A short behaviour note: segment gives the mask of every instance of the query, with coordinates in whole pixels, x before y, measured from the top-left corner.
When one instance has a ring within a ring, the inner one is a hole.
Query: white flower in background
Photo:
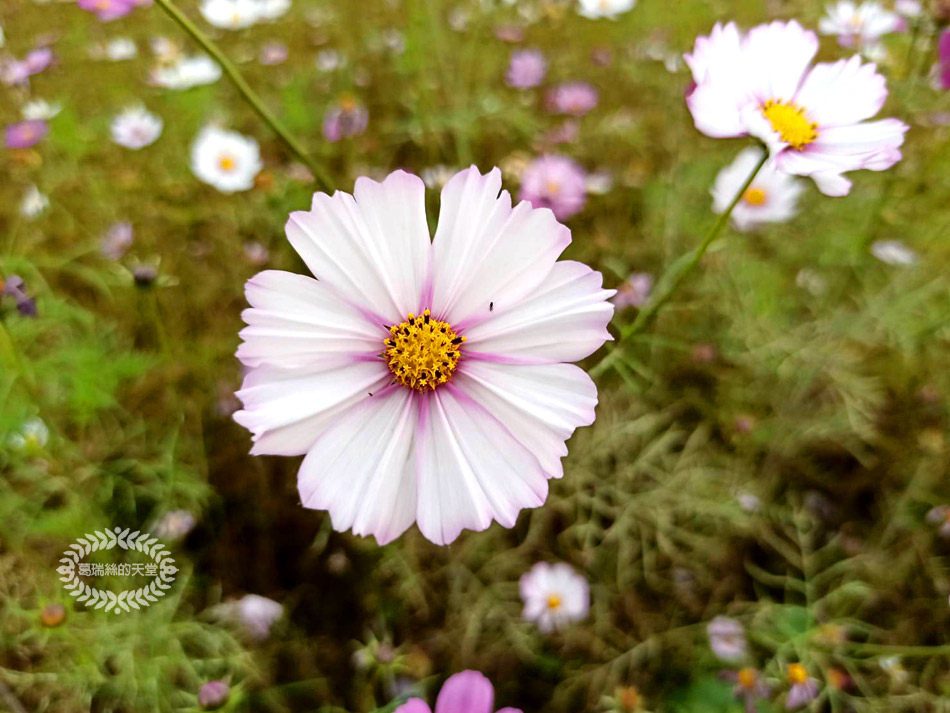
[[[21,112],[24,119],[28,121],[39,120],[47,121],[58,115],[62,109],[61,103],[53,103],[40,99],[36,99],[23,105]]]
[[[315,63],[316,68],[322,72],[329,72],[344,66],[345,62],[341,56],[337,51],[330,49],[326,49],[320,51],[317,55]]]
[[[441,190],[450,179],[456,174],[458,170],[443,164],[440,164],[420,170],[420,176],[427,187],[436,190]]]
[[[916,264],[918,260],[917,254],[901,242],[896,240],[887,240],[885,241],[877,241],[872,244],[870,250],[873,256],[886,264],[904,266],[910,266]]]
[[[40,192],[36,185],[31,185],[26,191],[20,203],[20,214],[28,218],[36,218],[49,208],[49,200],[47,196]]]
[[[19,431],[12,433],[9,437],[8,441],[10,448],[16,451],[29,453],[42,450],[47,444],[49,440],[49,430],[45,423],[39,418],[34,418],[25,422]]]
[[[142,107],[133,107],[125,110],[113,119],[110,126],[111,135],[114,142],[124,147],[134,150],[143,148],[155,142],[159,137],[163,128],[163,122],[161,118]]]
[[[1,25],[0,28],[0,48],[3,48],[5,45],[5,34],[3,29]]]
[[[123,61],[132,59],[136,57],[138,52],[137,45],[132,39],[124,37],[120,37],[110,40],[105,48],[105,56],[111,61]]]
[[[626,12],[634,8],[636,4],[636,0],[579,0],[578,14],[591,19],[608,18],[613,19]]]
[[[252,138],[237,133],[210,126],[203,129],[193,143],[191,151],[191,162],[192,170],[199,179],[225,193],[250,190],[253,186],[255,178],[262,168],[258,143]]]
[[[434,239],[430,238],[425,209],[425,186],[419,178],[398,170],[379,183],[364,177],[357,179],[353,193],[314,194],[311,211],[291,213],[286,236],[317,279],[281,271],[264,271],[247,282],[248,308],[237,356],[249,369],[238,395],[245,407],[233,417],[254,434],[252,454],[306,455],[298,473],[298,491],[304,507],[329,511],[334,529],[391,542],[416,522],[423,535],[437,544],[451,543],[464,530],[485,530],[495,521],[512,528],[522,509],[542,506],[548,494],[548,479],[562,477],[566,442],[576,428],[593,423],[597,396],[592,378],[571,363],[590,355],[610,337],[605,328],[614,312],[600,274],[578,262],[557,260],[570,241],[570,232],[547,210],[512,204],[498,168],[483,176],[474,166],[456,174],[442,189],[440,214]]]
[[[751,513],[760,512],[762,505],[760,498],[753,493],[745,492],[741,492],[737,494],[737,500],[740,506],[745,512]]]
[[[255,0],[258,5],[258,12],[261,19],[272,21],[286,14],[291,7],[291,0]]]
[[[895,5],[895,10],[901,15],[908,18],[918,18],[922,16],[923,12],[923,8],[922,3],[918,0],[896,0]]]
[[[707,626],[707,633],[712,651],[721,660],[725,662],[736,662],[744,658],[747,651],[747,644],[744,629],[741,623],[734,619],[723,616],[716,616]]]
[[[253,594],[247,594],[236,602],[236,614],[240,623],[253,638],[259,641],[265,640],[269,636],[272,626],[283,615],[283,608],[281,604],[269,598]]]
[[[216,82],[222,75],[221,67],[209,57],[205,55],[197,55],[189,57],[183,57],[168,65],[159,67],[153,71],[151,76],[153,83],[166,88],[182,90],[197,86]]]
[[[166,37],[160,36],[154,36],[149,39],[149,45],[152,52],[160,63],[169,64],[178,61],[182,56],[182,51],[177,42]]]
[[[562,629],[570,623],[583,620],[588,614],[590,606],[590,594],[588,581],[565,563],[550,564],[541,562],[533,566],[531,570],[522,576],[520,582],[520,593],[524,606],[522,615],[525,620],[535,622],[543,633]]]
[[[770,161],[761,169],[732,212],[731,219],[733,225],[740,231],[747,231],[766,223],[783,222],[792,218],[797,213],[797,202],[804,188],[802,181],[791,175],[779,172]],[[711,190],[714,212],[718,214],[725,212],[739,190],[762,157],[763,151],[758,147],[751,147],[743,150],[731,164],[720,171]]]
[[[257,0],[202,0],[199,9],[202,15],[208,23],[218,28],[232,30],[238,30],[247,28],[257,23],[261,18],[261,7],[262,3]]]
[[[899,15],[886,9],[878,2],[871,1],[856,3],[849,0],[843,0],[828,7],[825,16],[819,21],[819,31],[823,34],[837,36],[840,45],[847,47],[859,48],[875,44],[885,35],[903,29],[904,23]]]
[[[194,527],[196,523],[194,515],[190,512],[186,510],[173,510],[164,514],[153,529],[152,531],[158,538],[169,540],[180,540],[186,536]]]

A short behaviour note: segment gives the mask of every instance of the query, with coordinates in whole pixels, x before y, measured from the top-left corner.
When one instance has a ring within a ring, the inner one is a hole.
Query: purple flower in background
[[[577,116],[584,116],[597,105],[599,96],[597,89],[585,82],[566,82],[555,87],[550,90],[547,97],[548,106],[552,112]]]
[[[119,222],[112,225],[102,238],[100,245],[100,251],[102,255],[108,259],[115,260],[119,260],[133,244],[134,238],[134,232],[131,223],[125,222]]]
[[[938,81],[940,89],[950,90],[950,29],[945,29],[941,34],[938,45]]]
[[[639,308],[646,304],[651,295],[654,283],[653,277],[646,273],[632,273],[624,283],[618,288],[617,293],[611,300],[618,309],[631,306]]]
[[[717,616],[710,621],[707,627],[707,632],[712,651],[719,659],[729,662],[741,660],[746,654],[747,646],[744,629],[740,621],[724,616]]]
[[[204,683],[199,689],[198,694],[198,704],[204,710],[214,710],[221,707],[228,701],[230,690],[228,682],[223,680],[215,680]]]
[[[492,684],[481,672],[466,670],[450,677],[443,686],[436,701],[435,713],[492,713],[494,706],[494,692]],[[432,710],[424,700],[414,697],[397,708],[393,713],[431,713]],[[520,709],[502,708],[496,713],[521,713]]]
[[[510,60],[505,79],[508,85],[515,88],[526,89],[538,86],[543,81],[547,71],[547,63],[540,51],[532,49],[526,49],[513,52]]]
[[[259,59],[260,63],[265,66],[276,66],[286,61],[288,57],[288,49],[287,45],[281,42],[275,41],[268,43],[261,48]]]
[[[51,49],[47,47],[42,47],[30,51],[23,60],[10,59],[5,62],[0,70],[0,81],[9,86],[18,85],[27,85],[30,77],[47,69],[53,62],[55,57]]]
[[[33,50],[28,53],[23,61],[30,76],[40,73],[49,67],[53,62],[55,58],[54,54],[51,48],[47,47],[42,47]]]
[[[586,171],[571,159],[560,155],[547,155],[537,159],[526,168],[522,177],[519,199],[529,201],[534,208],[550,208],[558,220],[566,220],[580,211],[586,202]]]
[[[94,13],[101,22],[108,22],[120,18],[130,13],[138,5],[132,0],[78,0],[78,6],[82,9]]]
[[[29,120],[6,126],[5,141],[6,148],[22,149],[32,147],[41,141],[48,134],[48,126],[45,120]]]
[[[349,97],[344,97],[334,106],[330,108],[325,117],[323,125],[323,132],[326,139],[331,142],[335,142],[341,139],[362,134],[367,128],[369,114],[366,108],[357,102],[355,98]]]
[[[818,683],[816,679],[809,677],[806,669],[801,663],[792,663],[788,665],[787,676],[790,686],[786,699],[786,710],[792,710],[805,706],[818,696]]]

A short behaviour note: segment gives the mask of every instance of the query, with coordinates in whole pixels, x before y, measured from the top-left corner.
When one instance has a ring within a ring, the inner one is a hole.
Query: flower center
[[[234,170],[236,166],[236,161],[233,156],[227,155],[223,155],[218,159],[218,164],[220,169],[225,172],[230,172]]]
[[[552,195],[558,195],[561,187],[559,182],[555,180],[548,180],[545,185],[546,192]]]
[[[808,677],[807,672],[803,665],[799,663],[792,663],[788,665],[787,677],[790,684],[802,684],[806,683]]]
[[[737,679],[740,686],[746,689],[751,689],[755,686],[757,677],[754,669],[748,668],[742,668],[737,675]]]
[[[817,125],[808,119],[803,108],[792,103],[779,100],[769,100],[762,107],[763,114],[770,122],[774,130],[781,135],[782,140],[798,151],[816,140],[818,136]]]
[[[562,601],[561,597],[556,594],[550,594],[547,598],[547,605],[550,610],[557,610],[561,607]]]
[[[762,189],[756,188],[750,188],[745,192],[743,197],[746,203],[753,206],[759,206],[764,205],[767,199],[766,193]]]
[[[460,346],[467,338],[458,336],[449,323],[431,318],[430,309],[419,316],[409,313],[407,320],[390,328],[390,335],[384,342],[383,356],[397,383],[419,391],[435,390],[439,385],[449,382],[456,369],[461,355]]]

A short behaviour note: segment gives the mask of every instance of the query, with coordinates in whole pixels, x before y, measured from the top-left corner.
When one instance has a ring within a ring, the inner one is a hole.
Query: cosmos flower
[[[707,627],[707,633],[712,651],[720,659],[727,662],[734,662],[742,659],[746,655],[747,646],[744,629],[741,623],[734,619],[723,616],[718,616],[711,620]]]
[[[24,423],[20,428],[9,436],[8,441],[9,447],[16,451],[30,453],[40,451],[48,444],[50,433],[48,428],[41,418],[32,418]]]
[[[804,189],[801,180],[777,170],[772,163],[767,163],[760,171],[733,210],[731,217],[732,224],[740,231],[747,231],[766,223],[787,221],[797,213],[797,202]],[[762,158],[763,150],[757,147],[750,147],[743,150],[731,164],[720,171],[711,190],[714,212],[720,214],[726,211],[737,193]]]
[[[233,417],[254,434],[252,454],[306,455],[298,473],[298,490],[304,507],[328,510],[335,530],[375,536],[380,545],[394,540],[415,522],[424,536],[438,544],[452,543],[464,529],[485,530],[493,520],[512,528],[521,509],[541,506],[547,497],[548,479],[561,477],[565,442],[577,427],[593,423],[597,391],[590,377],[570,363],[591,354],[610,338],[605,328],[613,312],[599,274],[578,262],[556,260],[570,241],[570,232],[547,210],[536,210],[526,203],[512,207],[498,168],[483,176],[474,166],[455,175],[442,190],[441,213],[434,239],[430,240],[425,213],[425,188],[421,179],[398,170],[381,183],[359,177],[353,194],[316,194],[310,211],[292,213],[286,229],[288,239],[317,279],[280,271],[264,271],[248,281],[243,341],[236,355],[249,369],[238,395],[245,407]]]
[[[533,566],[531,570],[522,576],[520,582],[520,592],[524,607],[522,615],[525,620],[536,622],[540,630],[545,633],[564,628],[568,624],[586,618],[590,605],[589,585],[586,579],[564,563],[551,564],[540,562]]]
[[[818,691],[818,683],[816,679],[809,677],[806,669],[801,663],[790,663],[787,669],[787,678],[790,688],[786,698],[786,710],[792,710],[806,705],[816,698]]]
[[[192,170],[199,179],[225,193],[249,190],[253,187],[255,178],[262,168],[258,143],[252,138],[243,136],[235,132],[223,130],[212,125],[202,130],[193,143],[191,153],[191,162]]]
[[[281,604],[269,598],[254,594],[247,594],[236,602],[236,614],[241,625],[254,639],[261,641],[267,638],[273,625],[283,614],[283,608]]]
[[[20,212],[22,216],[33,219],[37,217],[49,208],[49,200],[47,196],[40,192],[36,185],[31,185],[25,192],[20,204]]]
[[[101,22],[109,22],[125,16],[132,12],[136,6],[131,0],[78,0],[77,5],[82,9],[94,13]]]
[[[873,256],[882,262],[892,265],[909,266],[916,264],[918,260],[917,254],[901,242],[896,240],[886,240],[884,241],[876,241],[871,245],[870,250]]]
[[[151,73],[151,81],[156,85],[171,89],[181,90],[216,82],[222,75],[221,66],[205,54],[188,57],[182,57],[167,65],[158,67]]]
[[[113,119],[110,126],[110,130],[113,141],[122,146],[133,150],[137,150],[150,145],[158,139],[163,129],[163,122],[161,118],[142,107],[133,107],[125,110]]]
[[[218,28],[232,30],[244,29],[255,24],[261,19],[259,0],[202,0],[199,9],[202,15],[208,23]]]
[[[449,677],[441,689],[436,702],[435,713],[492,713],[494,706],[494,690],[492,684],[481,672],[466,670]],[[394,713],[432,713],[431,708],[423,699],[413,698],[395,709]],[[510,708],[501,709],[496,713],[521,713],[520,709]]]
[[[559,220],[566,220],[582,210],[586,202],[586,173],[576,162],[564,156],[551,154],[540,157],[527,166],[522,175],[519,199],[528,201],[536,208],[550,208]]]
[[[510,62],[506,74],[505,80],[508,85],[514,88],[523,89],[533,88],[541,84],[547,72],[547,63],[540,51],[532,49],[514,51],[511,55]]]
[[[550,110],[555,113],[566,114],[574,116],[583,116],[597,106],[599,95],[597,89],[585,82],[565,82],[554,87],[547,93],[547,103]]]
[[[343,96],[337,104],[330,107],[325,116],[323,124],[323,134],[328,141],[335,142],[341,139],[361,135],[367,128],[369,115],[367,109],[351,96]]]
[[[49,47],[40,47],[29,52],[22,60],[10,59],[5,60],[0,68],[0,81],[9,86],[28,86],[30,77],[40,73],[52,65],[55,60],[55,55]]]
[[[652,275],[645,273],[632,273],[624,283],[618,288],[617,293],[612,300],[615,306],[619,309],[631,306],[639,308],[646,304],[652,293],[654,282]]]
[[[885,170],[900,160],[906,124],[895,119],[864,122],[880,110],[887,96],[885,81],[872,64],[862,64],[860,57],[809,66],[818,48],[817,36],[794,22],[758,26],[742,37],[734,23],[715,26],[710,37],[698,37],[693,53],[685,57],[697,86],[686,99],[698,130],[715,138],[752,135],[766,143],[779,171],[811,177],[823,193],[834,196],[847,195],[852,183],[841,174],[857,169]]]
[[[48,132],[48,124],[43,120],[28,120],[6,126],[5,134],[5,144],[6,148],[24,149],[34,146],[44,139]]]
[[[848,0],[842,0],[827,8],[826,15],[819,21],[819,31],[823,34],[837,36],[840,45],[851,48],[860,48],[875,45],[884,35],[904,29],[904,22],[898,14],[885,9],[879,2],[866,1],[859,4]]]
[[[578,13],[582,16],[592,19],[606,18],[615,19],[621,14],[627,12],[635,7],[637,0],[579,0]]]
[[[59,102],[53,103],[41,99],[37,99],[24,104],[21,109],[21,113],[24,119],[28,121],[46,121],[52,119],[61,112],[62,106]]]
[[[105,55],[108,60],[113,61],[123,61],[132,59],[137,56],[138,49],[134,40],[126,37],[118,37],[109,41],[105,48]]]

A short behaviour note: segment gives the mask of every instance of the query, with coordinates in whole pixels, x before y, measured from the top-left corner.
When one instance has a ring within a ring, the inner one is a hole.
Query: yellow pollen
[[[241,23],[242,17],[240,13],[234,12],[231,18],[231,22],[232,26],[236,26]]]
[[[98,0],[95,4],[96,9],[103,11],[108,10],[110,6],[109,0]]]
[[[787,676],[789,683],[794,685],[797,684],[802,684],[806,683],[808,678],[807,671],[803,665],[799,663],[792,663],[788,665]]]
[[[740,686],[746,689],[751,689],[755,687],[757,678],[756,670],[749,668],[743,668],[738,671],[737,679]]]
[[[562,603],[561,597],[555,594],[552,594],[547,596],[547,604],[548,608],[552,610],[556,610],[560,608]]]
[[[766,193],[762,189],[756,188],[750,188],[745,192],[743,197],[746,203],[753,206],[760,206],[765,204],[767,199]]]
[[[458,365],[461,354],[460,349],[466,338],[458,336],[448,323],[431,318],[430,310],[426,309],[419,317],[410,312],[406,321],[391,327],[389,336],[384,342],[383,356],[396,382],[419,391],[433,390],[450,380]]]
[[[218,163],[220,169],[225,172],[230,172],[234,170],[236,166],[236,161],[232,156],[228,155],[224,155],[219,158]]]
[[[546,182],[545,187],[547,192],[552,195],[557,195],[560,191],[560,184],[558,181],[550,180]]]
[[[356,109],[357,104],[356,100],[354,96],[347,94],[345,94],[340,97],[339,102],[340,107],[343,111],[347,112],[351,112]]]
[[[789,102],[769,100],[762,107],[762,113],[769,121],[773,129],[780,134],[782,140],[798,151],[816,140],[819,135],[816,124],[810,121],[806,116],[803,108]]]

